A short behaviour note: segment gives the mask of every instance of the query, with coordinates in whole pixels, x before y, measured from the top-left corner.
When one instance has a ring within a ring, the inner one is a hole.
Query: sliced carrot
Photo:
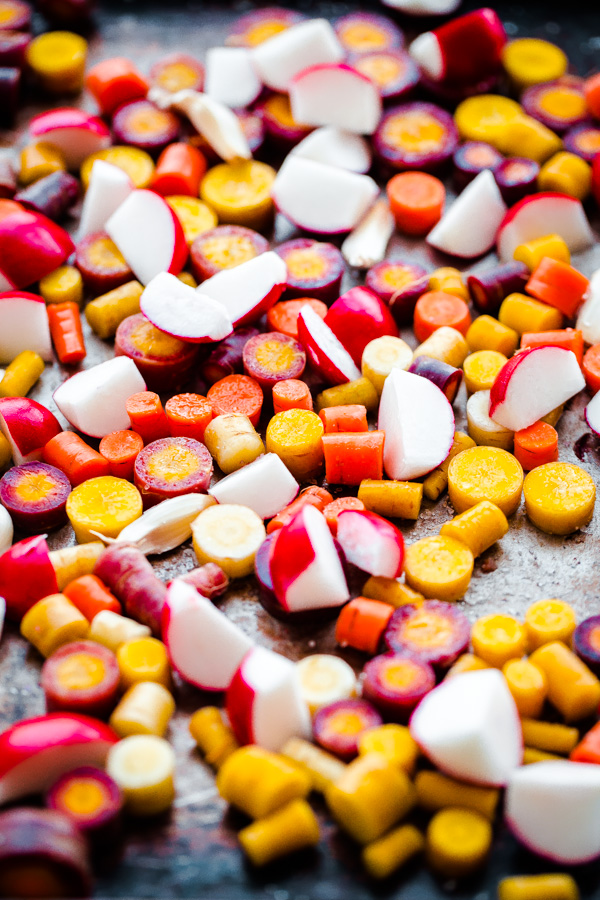
[[[439,179],[431,175],[421,172],[404,172],[394,176],[387,184],[387,193],[391,210],[399,230],[412,235],[425,235],[440,220],[445,202],[445,187]]]
[[[171,195],[198,197],[200,183],[207,169],[207,162],[200,150],[187,143],[179,142],[171,144],[164,149],[160,155],[150,185],[151,189],[164,196],[173,196]]]
[[[269,534],[281,528],[285,525],[303,508],[308,505],[314,506],[322,512],[333,499],[331,494],[326,490],[317,486],[311,486],[302,491],[298,497],[287,506],[271,520],[267,526],[266,531]]]
[[[102,61],[88,71],[85,81],[85,85],[96,101],[102,114],[109,115],[124,103],[146,97],[149,89],[149,84],[129,59],[122,57],[114,57]]]
[[[583,86],[585,98],[588,109],[593,117],[600,120],[600,73],[596,73],[590,77],[585,81]]]
[[[558,460],[558,434],[554,427],[540,420],[529,427],[516,432],[514,438],[514,455],[525,471],[530,471],[538,466]]]
[[[52,341],[58,357],[61,363],[70,365],[79,363],[85,358],[86,352],[78,303],[72,302],[64,302],[47,305],[47,311]]]
[[[568,328],[559,330],[530,333],[523,333],[521,339],[521,349],[530,347],[549,346],[561,347],[570,350],[575,353],[580,366],[583,364],[583,357],[584,345],[582,331],[575,329]]]
[[[267,323],[270,330],[281,333],[298,340],[298,335],[297,322],[299,313],[303,306],[309,305],[323,320],[328,310],[326,304],[319,300],[310,298],[301,298],[290,300],[282,301],[274,305],[267,313]]]
[[[206,428],[213,418],[213,408],[210,401],[202,395],[193,393],[177,394],[170,398],[165,405],[165,411],[169,426],[170,436],[191,438],[202,442]]]
[[[349,496],[347,497],[341,497],[331,502],[324,508],[323,512],[330,530],[334,536],[337,535],[338,521],[339,514],[346,510],[364,511],[365,507],[364,503],[356,497]]]
[[[350,647],[372,654],[377,653],[381,639],[394,610],[392,606],[381,601],[359,597],[352,600],[344,606],[337,620],[335,632],[336,642],[343,647]]]
[[[73,488],[89,479],[108,475],[110,474],[108,461],[99,453],[91,447],[78,435],[72,432],[64,431],[55,436],[43,448],[43,458],[45,462],[61,470],[69,479]]]
[[[295,409],[313,410],[313,402],[310,390],[306,383],[298,379],[285,379],[276,383],[273,387],[272,394],[274,414],[286,410]]]
[[[467,304],[458,296],[441,291],[429,291],[422,295],[417,301],[414,312],[414,330],[417,340],[422,343],[441,327],[448,326],[454,328],[465,336],[471,323],[471,316]]]
[[[385,434],[382,430],[363,433],[349,433],[325,434],[322,438],[326,472],[326,480],[331,484],[359,485],[362,480],[367,479],[381,480],[383,476],[383,451]]]
[[[367,415],[367,411],[365,406],[357,404],[342,406],[328,407],[321,410],[319,414],[324,426],[325,434],[338,433],[359,433],[368,431]]]
[[[212,385],[207,394],[207,398],[212,406],[214,415],[237,413],[247,416],[255,427],[259,422],[263,400],[263,393],[259,384],[249,376],[233,374],[219,380]]]
[[[131,422],[131,428],[141,436],[145,444],[150,443],[155,440],[169,436],[169,423],[158,394],[150,391],[145,391],[134,394],[126,400],[126,410]]]
[[[559,310],[568,317],[574,316],[582,302],[589,285],[588,278],[566,263],[544,256],[530,277],[525,287],[528,294],[541,301]]]
[[[144,441],[138,433],[128,430],[114,431],[102,438],[99,448],[100,452],[109,462],[110,475],[128,480],[133,480],[135,460],[144,446]]]
[[[91,573],[74,579],[62,591],[89,622],[100,612],[106,610],[119,614],[121,613],[121,605],[119,601],[99,578]]]
[[[595,344],[587,350],[583,358],[582,368],[588,389],[595,394],[600,388],[600,344]]]

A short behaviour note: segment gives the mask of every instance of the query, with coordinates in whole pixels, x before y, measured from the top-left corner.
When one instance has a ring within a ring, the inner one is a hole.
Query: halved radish
[[[426,241],[429,245],[448,254],[468,259],[479,256],[489,251],[494,245],[497,233],[507,210],[491,170],[481,171],[455,200],[439,222],[427,236]]]
[[[596,435],[600,436],[600,391],[594,395],[594,397],[587,406],[584,413],[586,423],[589,427]]]
[[[311,362],[316,371],[330,384],[341,384],[361,378],[360,372],[347,351],[330,328],[307,303],[300,311],[297,322],[299,340],[304,346]]]
[[[390,479],[411,480],[423,476],[441,464],[447,457],[454,439],[455,420],[451,404],[441,390],[429,380],[395,367],[385,380],[379,410],[378,428],[385,431],[384,458],[384,468]]]
[[[275,91],[286,92],[293,78],[300,72],[309,67],[321,64],[342,62],[345,54],[332,26],[326,19],[313,19],[297,24],[253,48],[251,52],[254,64],[265,84]]]
[[[41,296],[19,291],[13,291],[0,294],[0,362],[9,363],[21,352],[27,350],[34,351],[46,361],[52,360],[52,348],[46,306]]]
[[[11,446],[13,462],[17,466],[42,459],[42,452],[46,443],[62,431],[60,424],[54,415],[46,407],[34,400],[26,397],[9,397],[0,399],[0,429]]]
[[[270,569],[275,596],[285,610],[296,612],[344,605],[350,596],[341,561],[325,517],[316,507],[307,505],[297,513],[291,521],[280,529],[271,554]]]
[[[399,529],[386,519],[372,512],[346,509],[338,515],[337,537],[347,561],[374,576],[381,576],[389,578],[396,578],[402,573],[404,556],[404,542],[402,534]]]
[[[159,272],[171,272],[177,276],[185,264],[188,254],[188,248],[180,222],[168,203],[159,195],[148,190],[134,190],[106,222],[106,231],[117,246],[138,279],[146,286]]]
[[[134,189],[133,183],[127,173],[119,167],[106,162],[100,159],[96,159],[92,166],[89,184],[83,203],[78,236],[79,241],[90,234],[103,231],[108,220],[117,209],[127,198]]]
[[[374,82],[347,64],[329,64],[318,65],[304,69],[293,78],[289,86],[290,99],[293,118],[298,122],[316,126],[334,126],[356,134],[373,134],[380,120],[382,107],[380,93]]]
[[[313,233],[326,234],[344,233],[352,230],[358,223],[375,200],[379,192],[377,184],[368,176],[354,173],[290,153],[279,171],[272,187],[272,198],[278,210],[300,228]]]
[[[146,390],[146,385],[134,362],[127,357],[119,356],[74,375],[62,384],[54,393],[54,400],[59,410],[71,424],[80,431],[92,437],[100,438],[114,431],[124,430],[130,428],[130,420],[126,408],[126,400],[134,394]]]
[[[222,271],[204,281],[197,290],[201,295],[221,303],[231,318],[234,328],[254,321],[269,310],[279,299],[286,286],[287,280],[287,269],[284,261],[273,250],[261,254],[237,266]]]
[[[356,366],[360,366],[364,349],[370,341],[383,336],[398,337],[398,327],[388,308],[378,296],[366,287],[356,286],[340,296],[329,309],[324,321],[351,356]]]
[[[140,298],[140,310],[155,327],[168,334],[187,342],[200,343],[219,341],[233,332],[231,320],[223,304],[185,284],[173,274],[162,272],[155,276],[145,289]]]
[[[575,198],[562,193],[542,192],[524,198],[507,212],[500,224],[497,236],[498,255],[503,262],[511,262],[515,250],[519,245],[551,233],[559,234],[564,240],[573,254],[584,250],[594,242],[594,237],[581,202]]]
[[[294,663],[282,656],[262,647],[254,647],[246,656],[234,676],[226,696],[226,710],[237,739],[242,744],[253,743],[277,753],[291,737],[309,738],[311,732],[309,711],[302,696],[299,674]]]
[[[429,78],[435,82],[444,81],[453,84],[476,85],[499,72],[501,68],[501,54],[506,41],[506,34],[499,16],[490,8],[481,8],[454,19],[434,30],[421,34],[410,46],[409,53]]]
[[[370,147],[366,140],[359,135],[331,126],[326,126],[314,130],[291,150],[291,155],[295,155],[331,166],[335,166],[359,174],[366,174],[372,166],[372,155]]]
[[[467,782],[498,786],[506,785],[522,760],[523,750],[521,723],[516,705],[502,673],[494,668],[460,674],[446,680],[424,697],[410,719],[410,733],[427,757],[444,773]]]
[[[585,387],[585,380],[574,352],[561,347],[539,346],[523,350],[504,364],[497,376],[490,393],[490,418],[514,432],[528,427],[567,401]]]
[[[52,564],[45,535],[38,535],[19,541],[5,550],[0,557],[0,594],[6,603],[6,617],[10,620],[18,623],[29,609],[41,599],[59,591],[55,569]]]
[[[206,54],[206,66],[204,90],[209,97],[231,108],[245,108],[257,100],[262,90],[262,83],[253,64],[250,51],[243,47],[211,47]]]
[[[270,518],[278,513],[294,499],[299,489],[299,484],[276,453],[267,453],[217,482],[209,491],[218,503],[238,504],[249,507],[263,519]]]
[[[196,589],[178,578],[169,585],[162,615],[162,638],[166,646],[172,666],[185,681],[203,690],[220,691],[227,689],[242,660],[252,647],[254,643],[207,598],[200,595]]]
[[[76,171],[88,156],[110,146],[111,142],[110,130],[99,117],[76,108],[65,107],[48,111],[33,117],[29,125],[29,134],[34,142],[47,142],[59,148],[63,154],[68,168]]]
[[[600,767],[593,764],[560,760],[551,760],[522,767],[514,771],[508,784],[505,802],[505,813],[508,824],[519,841],[532,852],[561,865],[577,865],[591,861],[600,855]]]
[[[11,201],[11,207],[0,216],[0,286],[4,289],[19,289],[29,286],[62,265],[74,250],[74,244],[66,231],[48,218],[34,211],[25,209],[18,203]]]
[[[586,343],[593,345],[600,342],[600,268],[591,275],[588,289],[584,297],[584,303],[579,311],[576,324],[576,328],[582,332],[583,338]]]

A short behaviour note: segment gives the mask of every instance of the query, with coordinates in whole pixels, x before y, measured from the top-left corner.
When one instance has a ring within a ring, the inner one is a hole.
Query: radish
[[[272,198],[278,210],[300,228],[313,233],[328,234],[344,233],[353,230],[375,200],[379,192],[377,184],[368,176],[354,173],[290,153],[280,169],[272,187]]]
[[[264,83],[274,91],[288,92],[292,79],[299,73],[309,67],[329,63],[341,63],[345,54],[332,26],[327,20],[321,18],[308,20],[295,25],[254,47],[251,52],[254,64]]]
[[[565,760],[550,760],[522,767],[513,772],[507,787],[505,809],[507,822],[519,841],[533,852],[560,865],[577,865],[591,861],[600,855],[600,766]]]
[[[371,575],[395,579],[402,573],[404,556],[404,542],[402,534],[399,529],[386,519],[372,512],[346,509],[338,517],[337,539],[341,546],[347,561]]]
[[[394,368],[385,380],[379,410],[378,428],[385,431],[384,458],[384,468],[390,478],[400,480],[412,480],[421,477],[436,468],[447,458],[454,439],[455,422],[452,406],[442,391],[429,380],[398,368]]]
[[[284,261],[273,251],[268,251],[236,266],[222,271],[204,281],[197,290],[204,297],[210,298],[221,303],[230,317],[234,328],[253,322],[270,309],[279,299],[287,284],[287,268]]]
[[[217,482],[209,491],[218,503],[236,504],[248,507],[263,519],[271,518],[292,501],[298,493],[299,484],[278,456],[274,453],[267,453]]]
[[[330,328],[307,303],[300,311],[297,322],[299,340],[304,346],[311,363],[317,372],[331,385],[340,384],[359,379],[362,375],[348,352],[341,343]]]
[[[252,648],[253,642],[207,598],[200,595],[197,590],[180,579],[175,579],[168,587],[162,622],[162,639],[166,645],[172,666],[185,681],[203,690],[212,691],[226,690],[244,657]]]
[[[600,392],[597,392],[586,408],[584,414],[587,425],[596,435],[600,436]]]
[[[561,193],[541,192],[524,198],[507,212],[500,224],[497,236],[498,255],[503,262],[512,261],[514,252],[519,245],[551,233],[559,234],[564,240],[573,254],[582,251],[594,243],[594,237],[582,205],[578,199]]]
[[[146,285],[158,274],[165,271],[178,275],[187,260],[188,250],[183,231],[178,219],[169,205],[160,195],[148,190],[134,190],[106,222],[105,229],[123,255],[139,281]]]
[[[284,609],[290,612],[296,612],[342,606],[350,597],[341,561],[328,525],[324,516],[316,507],[307,505],[296,514],[291,521],[280,529],[271,554],[270,571],[275,596]]]
[[[48,111],[33,117],[29,125],[29,132],[32,142],[43,142],[52,144],[60,150],[64,156],[68,169],[73,170],[79,169],[85,159],[92,154],[109,147],[111,143],[110,129],[99,117],[75,108],[65,107]]]
[[[500,787],[508,783],[515,769],[521,765],[523,750],[521,723],[516,705],[501,672],[495,669],[489,669],[459,674],[444,681],[421,701],[410,720],[410,732],[425,754],[442,772],[463,781]]]
[[[0,594],[6,601],[6,617],[11,621],[20,622],[25,613],[39,600],[59,590],[56,574],[51,561],[45,535],[38,535],[19,541],[7,549],[0,557]]]
[[[206,56],[206,69],[204,91],[211,98],[231,108],[245,108],[257,100],[262,90],[262,83],[252,62],[252,56],[249,50],[243,47],[213,47],[208,50]]]
[[[155,327],[181,340],[192,343],[202,343],[219,341],[231,334],[233,329],[228,313],[223,304],[185,284],[174,275],[167,272],[161,272],[155,276],[142,293],[140,300],[140,310]]]
[[[577,329],[582,331],[583,338],[586,343],[593,345],[600,342],[600,268],[591,275],[589,287],[584,297],[584,303],[579,311],[576,326]]]
[[[388,308],[374,292],[365,287],[356,286],[339,297],[329,309],[324,321],[351,356],[356,366],[360,367],[364,349],[369,342],[379,337],[388,336],[398,337],[398,327]]]
[[[450,255],[470,259],[488,252],[494,245],[497,233],[505,215],[506,208],[491,170],[484,170],[477,175],[457,198],[426,238],[426,242],[431,246]]]
[[[146,390],[146,385],[134,362],[130,358],[119,356],[78,373],[65,381],[54,393],[54,400],[58,408],[71,425],[88,436],[101,438],[112,432],[129,428],[131,423],[126,410],[126,400],[134,394]]]
[[[370,147],[366,140],[359,135],[330,126],[326,126],[314,130],[291,150],[291,155],[298,156],[328,165],[335,166],[359,174],[366,174],[372,166],[372,155]]]
[[[24,350],[34,351],[46,361],[52,361],[52,346],[45,301],[41,296],[19,291],[14,291],[0,294],[0,362],[9,363]]]
[[[118,167],[97,158],[92,165],[89,184],[83,203],[78,236],[79,241],[90,234],[103,231],[108,220],[117,209],[127,198],[135,188],[128,174]]]
[[[16,285],[11,281],[0,271],[0,292],[7,292],[11,291],[16,288]]]
[[[539,346],[523,350],[504,364],[497,376],[490,393],[490,418],[514,432],[528,427],[574,396],[585,387],[585,380],[574,353],[564,348],[552,346]]]
[[[295,121],[314,126],[334,126],[356,134],[373,134],[380,120],[382,107],[380,92],[372,80],[345,63],[336,64],[328,63],[314,66],[304,69],[295,76],[290,83],[289,88],[292,115]]]
[[[35,400],[25,397],[0,398],[0,429],[10,444],[12,453],[13,463],[17,466],[42,459],[42,452],[46,443],[62,431],[60,424],[51,411]]]
[[[10,210],[0,215],[0,288],[21,289],[36,282],[63,264],[75,249],[73,242],[65,230],[46,217],[34,211],[25,209],[11,200]]]
[[[309,712],[302,695],[299,674],[295,664],[281,655],[261,647],[254,647],[243,660],[233,678],[226,695],[226,711],[238,741],[243,744],[254,743],[268,750],[279,752],[287,741],[292,737],[309,738],[311,733]]]

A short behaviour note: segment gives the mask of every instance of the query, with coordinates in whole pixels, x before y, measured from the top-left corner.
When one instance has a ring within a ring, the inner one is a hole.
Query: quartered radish
[[[431,246],[448,254],[468,259],[482,255],[491,249],[496,241],[496,236],[506,213],[506,207],[491,170],[484,170],[478,174],[457,198],[426,238],[426,242]]]
[[[140,298],[140,310],[153,325],[162,331],[184,341],[194,343],[217,342],[231,334],[233,330],[231,320],[223,304],[185,284],[173,274],[162,272],[155,276],[145,289]]]
[[[217,482],[209,491],[218,503],[234,503],[249,507],[263,519],[271,518],[279,512],[295,498],[299,489],[298,483],[276,453],[267,453]]]
[[[427,757],[444,773],[467,782],[498,786],[506,785],[522,760],[523,750],[521,724],[517,708],[502,673],[494,668],[460,674],[444,681],[424,698],[411,717],[410,726],[411,734]]]
[[[360,366],[364,349],[370,341],[383,336],[398,337],[398,327],[388,308],[378,296],[366,287],[356,286],[339,297],[329,309],[324,321],[351,356],[356,366]]]
[[[124,403],[131,396],[146,389],[145,383],[133,361],[121,355],[76,374],[63,383],[54,393],[54,401],[60,411],[71,424],[80,431],[90,436],[100,438],[112,432],[130,428],[130,420]]]
[[[334,126],[356,134],[373,134],[377,127],[381,114],[381,97],[376,85],[368,78],[350,66],[345,64],[322,64],[303,69],[291,81],[289,87],[291,107],[293,116],[296,121],[315,126]]]
[[[589,286],[584,298],[584,304],[579,310],[576,324],[576,328],[582,332],[583,338],[586,343],[592,345],[600,342],[600,268],[591,275]]]
[[[299,674],[302,694],[303,698],[307,704],[312,716],[322,707],[338,701],[353,698],[358,692],[357,678],[351,666],[340,657],[329,654],[312,654],[295,663]]]
[[[50,219],[31,210],[27,210],[18,203],[4,200],[3,204],[11,204],[9,208],[4,207],[0,220],[0,289],[4,291],[24,288],[39,280],[63,264],[74,250],[74,244],[66,231]]]
[[[395,221],[386,199],[380,199],[371,208],[343,243],[341,249],[343,255],[350,267],[369,269],[384,259],[389,241],[395,229]]]
[[[273,90],[284,92],[288,90],[293,78],[300,72],[309,67],[329,63],[340,63],[345,57],[344,51],[331,25],[327,20],[315,18],[295,25],[252,49],[252,58],[255,66],[264,83]]]
[[[166,601],[163,610],[162,637],[166,645],[172,666],[185,681],[203,690],[220,691],[227,689],[243,658],[254,645],[251,640],[207,598],[203,597],[190,585],[176,578],[168,587]]]
[[[329,327],[307,303],[300,311],[298,318],[298,335],[314,368],[330,384],[340,384],[359,379],[361,375],[351,356]]]
[[[366,140],[358,134],[352,133],[333,126],[324,126],[313,131],[292,149],[291,154],[325,164],[341,168],[359,174],[366,174],[372,166],[372,155],[370,147]]]
[[[110,146],[111,142],[110,130],[100,118],[77,108],[66,107],[51,110],[33,117],[29,125],[29,133],[32,141],[49,143],[58,148],[64,156],[68,169],[77,170],[88,156]]]
[[[169,205],[160,195],[148,190],[134,190],[106,222],[106,231],[117,246],[138,279],[146,286],[159,272],[168,272],[178,275],[185,263],[188,255],[188,250],[183,231],[178,219]]]
[[[221,271],[203,282],[197,290],[203,297],[211,298],[223,305],[232,322],[234,328],[254,321],[269,310],[280,299],[287,282],[287,271],[285,263],[275,251],[268,251],[235,267]]]
[[[600,768],[596,765],[565,760],[550,760],[522,767],[513,772],[506,791],[505,808],[506,819],[516,838],[529,850],[560,865],[577,865],[591,861],[600,855]]]
[[[309,712],[303,698],[297,669],[294,663],[282,656],[262,647],[254,647],[246,656],[234,676],[226,696],[226,711],[238,741],[243,744],[253,743],[277,753],[291,737],[309,738],[311,732]]]
[[[44,406],[36,401],[26,397],[0,398],[0,429],[10,444],[13,463],[18,466],[29,462],[41,460],[43,448],[47,442],[61,432],[62,428],[53,413]]]
[[[96,159],[93,164],[88,187],[83,203],[78,235],[79,240],[90,234],[104,230],[107,221],[117,209],[127,198],[134,189],[133,183],[126,172],[119,167],[106,162],[100,159]]]
[[[543,236],[554,233],[559,234],[563,239],[572,253],[582,252],[594,242],[594,237],[581,202],[575,198],[562,193],[542,192],[524,198],[507,212],[499,226],[497,237],[498,254],[502,262],[511,262],[515,250],[519,245]]]
[[[246,47],[212,47],[207,52],[205,62],[206,66],[204,90],[209,97],[231,108],[245,108],[257,100],[262,90],[262,83],[253,64],[251,53]]]
[[[404,542],[402,534],[399,529],[386,519],[370,511],[344,510],[338,516],[337,537],[347,561],[373,576],[380,576],[388,578],[396,578],[402,573],[404,556]]]
[[[266,538],[264,523],[257,513],[245,505],[223,502],[205,509],[192,524],[193,549],[200,564],[215,563],[231,578],[244,577],[252,573],[256,554]]]
[[[368,176],[354,173],[290,153],[279,171],[272,187],[272,198],[278,210],[300,228],[313,233],[328,234],[344,233],[353,230],[375,200],[379,192],[377,184]]]
[[[499,372],[490,392],[490,418],[514,432],[528,427],[574,396],[585,387],[585,380],[574,352],[561,347],[540,346],[525,349],[509,360]]]
[[[386,433],[384,448],[384,468],[389,478],[400,480],[411,480],[423,476],[441,464],[447,457],[454,439],[455,422],[452,407],[443,392],[429,380],[394,367],[385,381],[379,409],[378,427]]]
[[[0,292],[0,363],[10,363],[24,350],[34,351],[46,361],[52,361],[52,346],[45,302],[41,296],[21,291]]]

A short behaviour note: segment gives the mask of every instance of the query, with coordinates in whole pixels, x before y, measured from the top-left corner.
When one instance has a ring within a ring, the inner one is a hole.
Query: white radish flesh
[[[79,241],[88,235],[99,231],[103,231],[107,222],[112,215],[134,190],[134,186],[127,173],[118,167],[97,158],[93,164],[88,188],[86,192],[83,204],[78,235]]]
[[[251,52],[246,48],[240,47],[214,47],[207,50],[205,65],[205,78],[204,91],[210,98],[231,108],[245,108],[257,99],[262,89],[262,83],[252,62]]]
[[[52,110],[36,116],[30,121],[29,132],[33,143],[42,142],[50,143],[61,151],[70,170],[77,170],[89,155],[111,146],[111,136],[107,125],[98,117],[76,108],[65,107]]]
[[[594,237],[581,202],[577,199],[564,194],[545,192],[526,197],[509,210],[500,225],[497,238],[498,255],[503,263],[512,261],[515,249],[522,244],[548,234],[559,234],[573,254],[584,250],[594,242]]]
[[[0,362],[10,363],[22,352],[26,350],[34,351],[46,361],[52,361],[52,347],[46,305],[41,297],[28,293],[13,291],[6,294],[0,294]]]
[[[393,579],[401,574],[404,555],[404,544],[401,532],[389,521],[373,513],[351,510],[346,510],[339,515],[337,537],[347,561],[373,576],[379,576]]]
[[[436,36],[433,32],[424,32],[417,37],[411,44],[409,48],[410,55],[422,70],[434,81],[438,81],[443,78],[445,66],[442,51],[438,40]]]
[[[586,343],[593,345],[600,342],[600,268],[591,275],[589,287],[586,292],[583,306],[580,308],[576,324],[576,328],[582,331],[583,338]]]
[[[314,66],[303,70],[292,80],[289,87],[292,115],[295,121],[308,125],[321,126],[333,126],[357,134],[373,134],[377,127],[381,116],[381,95],[373,81],[346,64],[327,64]]]
[[[600,436],[600,391],[594,395],[594,396],[586,408],[584,414],[587,425],[596,435]]]
[[[209,491],[218,503],[232,503],[247,506],[263,519],[272,518],[294,499],[299,489],[299,484],[278,456],[273,453],[267,453],[217,482]]]
[[[344,169],[359,174],[366,174],[372,166],[372,155],[370,147],[367,141],[359,135],[330,126],[326,126],[317,129],[312,132],[293,148],[290,155],[298,156],[328,165]]]
[[[497,233],[507,209],[493,175],[490,170],[483,170],[473,180],[455,200],[439,222],[427,236],[426,241],[429,245],[448,254],[467,259],[474,258],[487,252],[495,245]]]
[[[311,19],[291,27],[258,45],[252,51],[253,61],[264,83],[273,90],[287,92],[292,80],[298,73],[311,66],[328,63],[339,63],[344,59],[345,53],[330,23],[324,19]]]
[[[352,232],[344,241],[340,249],[348,265],[357,268],[369,268],[384,260],[389,241],[395,229],[395,222],[388,203],[386,199],[380,199],[371,208]]]
[[[312,363],[328,382],[338,384],[356,380],[361,377],[360,372],[354,363],[351,356],[338,339],[330,328],[308,304],[301,308],[298,318],[299,339],[304,345]]]
[[[253,321],[265,312],[279,299],[287,283],[287,268],[283,259],[273,251],[269,251],[232,268],[224,270],[204,281],[197,290],[201,294],[221,303],[230,317],[234,327]]]
[[[4,506],[0,506],[0,555],[9,549],[12,545],[14,533],[14,529],[11,517],[10,515]]]
[[[185,284],[174,275],[162,271],[151,280],[140,297],[140,310],[156,328],[181,340],[193,343],[218,342],[232,333],[233,327],[227,310],[221,303]]]

